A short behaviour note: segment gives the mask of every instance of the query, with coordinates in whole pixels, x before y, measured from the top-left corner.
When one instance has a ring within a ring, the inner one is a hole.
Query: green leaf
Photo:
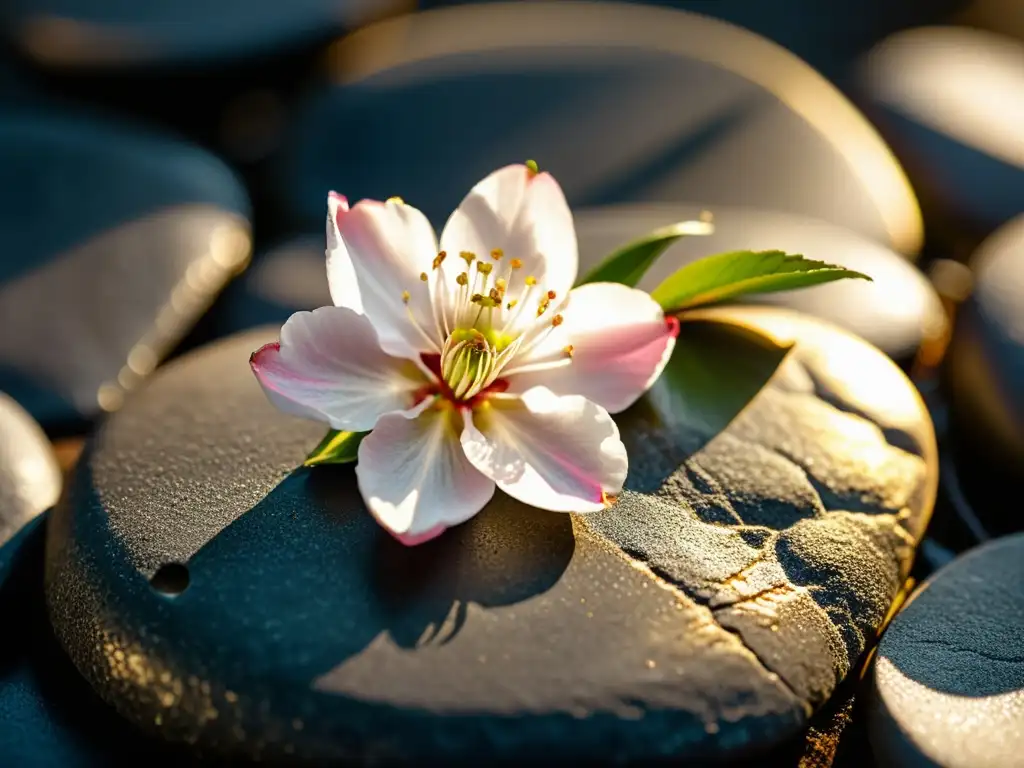
[[[684,236],[699,236],[712,234],[715,227],[708,221],[684,221],[654,231],[643,237],[615,251],[589,272],[585,277],[578,281],[577,285],[598,282],[608,282],[621,283],[631,287],[635,287],[661,254],[673,243]]]
[[[318,446],[307,458],[304,462],[304,466],[309,467],[327,464],[341,464],[356,461],[358,447],[362,440],[370,432],[350,432],[330,430]]]
[[[872,279],[866,275],[835,265],[777,251],[737,251],[710,256],[686,265],[662,282],[650,295],[667,311],[676,311],[730,299],[745,294],[775,292],[810,286],[846,278]]]
[[[692,436],[696,439],[687,452],[691,454],[724,430],[769,381],[791,348],[745,325],[703,318],[695,320],[684,320],[672,355],[659,380],[649,392],[648,397],[663,426],[670,427],[672,432]]]

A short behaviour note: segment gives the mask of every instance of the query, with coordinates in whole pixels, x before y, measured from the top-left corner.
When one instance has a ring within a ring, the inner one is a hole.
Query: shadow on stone
[[[485,607],[512,605],[549,590],[557,582],[573,556],[574,542],[570,517],[533,510],[499,494],[479,516],[426,544],[409,549],[391,538],[365,510],[350,466],[295,470],[254,507],[206,544],[188,563],[190,586],[175,600],[200,624],[204,615],[217,618],[211,644],[226,632],[249,636],[245,641],[263,650],[246,656],[277,666],[284,655],[291,674],[313,683],[385,633],[399,647],[409,649],[448,642],[462,629],[470,602]]]

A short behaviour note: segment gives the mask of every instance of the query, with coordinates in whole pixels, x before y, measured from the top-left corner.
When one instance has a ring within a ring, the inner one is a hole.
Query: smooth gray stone
[[[0,13],[11,41],[19,51],[41,65],[57,68],[120,69],[157,65],[181,65],[256,57],[326,39],[385,13],[394,12],[410,4],[401,0],[292,0],[286,4],[270,0],[219,0],[215,4],[196,0],[148,0],[142,3],[120,0],[9,0]]]
[[[1010,768],[1021,765],[1024,743],[1024,535],[1019,534],[982,545],[946,566],[921,586],[907,606],[897,615],[881,640],[871,678],[873,688],[868,720],[877,757],[881,765],[911,768]]]
[[[1020,127],[1024,120],[1024,42],[990,32],[962,27],[925,27],[901,32],[877,45],[863,60],[859,88],[867,107],[878,114],[876,121],[924,194],[928,191],[951,214],[987,230],[997,226],[1024,210],[1024,147]]]
[[[249,204],[244,190],[227,166],[200,149],[135,127],[47,109],[0,113],[0,164],[8,181],[0,189],[0,325],[10,331],[0,334],[0,386],[48,428],[84,421],[119,406],[125,392],[135,386],[187,332],[232,275],[244,265],[249,253]]]
[[[494,759],[548,762],[729,758],[761,751],[797,734],[863,655],[904,578],[934,501],[936,463],[932,426],[914,389],[890,361],[860,340],[796,313],[753,307],[719,310],[711,316],[759,328],[782,344],[800,341],[768,385],[736,419],[732,418],[770,377],[781,355],[734,326],[696,321],[679,339],[670,376],[618,420],[632,460],[627,490],[609,512],[577,517],[528,509],[500,494],[478,517],[412,550],[396,543],[371,520],[358,495],[351,466],[295,469],[323,434],[322,426],[283,415],[269,405],[246,365],[249,353],[275,332],[252,331],[189,354],[165,367],[93,436],[48,532],[47,595],[54,628],[79,670],[122,714],[154,733],[210,753],[320,763],[340,759],[418,763]]]
[[[1024,214],[1007,223],[988,238],[973,256],[970,265],[974,274],[974,291],[960,311],[949,354],[952,412],[956,425],[991,466],[997,466],[1010,478],[1019,478],[1024,464],[1024,218]],[[1020,530],[1020,522],[1016,514],[1004,514],[1004,525]]]
[[[0,547],[26,524],[56,503],[61,491],[62,479],[60,468],[49,442],[39,425],[9,396],[0,391]]]
[[[573,207],[630,202],[668,202],[700,199],[710,204],[765,207],[833,222],[913,254],[921,245],[920,213],[906,178],[874,130],[834,87],[792,54],[753,33],[704,16],[668,9],[609,3],[581,4],[555,2],[465,6],[371,25],[341,43],[333,53],[333,86],[314,96],[300,112],[280,162],[281,200],[304,225],[321,225],[328,189],[355,199],[399,196],[423,210],[438,228],[473,184],[498,167],[532,158],[561,182]]]
[[[684,220],[696,219],[704,209],[713,214],[715,230],[711,236],[684,237],[668,249],[639,285],[650,291],[682,265],[708,255],[737,250],[781,250],[832,263],[836,263],[872,276],[873,282],[846,280],[809,289],[743,297],[739,301],[779,305],[804,312],[831,322],[866,339],[903,365],[911,362],[922,343],[942,337],[947,331],[946,315],[932,284],[910,261],[885,246],[856,233],[819,220],[768,210],[680,203],[676,205],[640,205],[577,210],[575,214],[583,270],[592,267],[616,249],[660,227]]]

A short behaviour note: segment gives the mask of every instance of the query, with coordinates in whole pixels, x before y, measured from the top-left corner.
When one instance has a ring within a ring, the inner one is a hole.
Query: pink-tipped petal
[[[458,438],[461,417],[450,408],[425,403],[414,409],[381,417],[373,432],[360,443],[356,473],[360,491],[369,510],[378,522],[402,543],[412,546],[434,538],[448,528],[466,521],[482,509],[494,494],[494,483],[474,468],[464,454]]]
[[[362,301],[353,265],[347,248],[340,234],[338,226],[339,219],[349,211],[348,200],[343,196],[333,191],[328,194],[326,228],[326,266],[330,295],[335,306],[346,307],[360,314],[363,312]]]
[[[627,454],[614,421],[603,408],[581,397],[559,397],[540,386],[523,394],[521,398],[494,398],[468,418],[460,440],[470,462],[509,495],[535,507],[560,512],[589,512],[604,509],[608,498],[621,492],[628,468]]]
[[[578,268],[578,249],[572,215],[561,188],[549,173],[533,173],[526,165],[510,165],[495,171],[475,185],[449,219],[441,236],[441,248],[450,254],[469,251],[486,260],[495,248],[503,252],[501,265],[514,258],[521,259],[523,266],[511,274],[508,286],[508,296],[519,296],[527,276],[534,276],[543,290],[554,290],[558,296],[565,296],[575,281]],[[529,313],[523,313],[524,319],[529,319]]]
[[[251,356],[250,365],[268,398],[283,412],[328,423],[334,429],[352,431],[369,431],[383,414],[410,408],[427,379],[414,364],[406,360],[389,356],[379,348],[375,332],[369,320],[347,308],[325,307],[313,311],[296,313],[283,325],[280,343],[266,345]]]
[[[427,219],[418,209],[397,200],[382,202],[364,200],[337,217],[340,234],[348,253],[359,289],[363,313],[370,319],[379,336],[381,347],[390,354],[416,360],[421,353],[439,352],[443,341],[437,327],[432,306],[432,289],[435,276],[432,266],[437,250],[435,234]],[[420,280],[422,274],[427,274],[427,281]]]
[[[633,404],[658,378],[671,356],[679,330],[678,319],[665,317],[662,308],[644,291],[613,283],[592,283],[573,289],[563,314],[563,324],[526,359],[516,362],[509,372],[510,392],[523,392],[534,386],[544,386],[561,395],[578,394],[597,403],[612,413],[618,413]],[[549,369],[514,375],[515,368],[566,360],[572,361]],[[572,345],[571,359],[565,349]]]

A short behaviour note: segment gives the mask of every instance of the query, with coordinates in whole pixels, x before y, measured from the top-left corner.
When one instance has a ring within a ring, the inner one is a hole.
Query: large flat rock
[[[933,430],[916,392],[890,360],[860,340],[810,318],[772,308],[718,310],[732,325],[701,321],[685,325],[669,375],[619,421],[632,460],[626,491],[612,510],[587,517],[534,511],[500,495],[475,519],[418,548],[403,548],[375,525],[360,502],[351,467],[295,469],[323,433],[319,425],[285,416],[269,406],[246,366],[248,354],[275,331],[255,331],[202,349],[165,367],[94,435],[48,532],[47,599],[57,635],[80,671],[125,717],[166,738],[192,744],[202,753],[296,759],[309,765],[344,758],[404,762],[480,760],[642,762],[658,757],[729,759],[761,751],[799,733],[871,645],[912,559],[935,497],[936,465]],[[772,378],[781,353],[744,332],[746,324],[796,346]]]

